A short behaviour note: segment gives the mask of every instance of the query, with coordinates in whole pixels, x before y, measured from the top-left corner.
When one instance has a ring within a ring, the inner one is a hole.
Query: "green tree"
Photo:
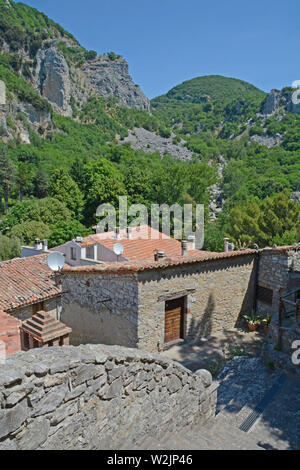
[[[18,238],[5,236],[0,234],[0,261],[3,261],[11,259],[20,256],[20,252],[21,242]]]
[[[101,158],[94,162],[91,162],[86,165],[84,170],[85,184],[84,188],[86,197],[85,212],[86,221],[89,223],[95,221],[95,215],[98,206],[105,203],[111,203],[117,210],[119,202],[119,196],[126,195],[126,190],[123,183],[121,173],[116,169],[115,165],[104,158]]]
[[[69,221],[62,221],[58,223],[51,227],[51,233],[49,237],[48,236],[49,247],[54,247],[62,244],[73,239],[77,236],[81,236],[84,237],[92,233],[92,231],[88,229],[77,220],[73,220]]]
[[[5,203],[5,213],[8,214],[8,201],[10,194],[12,188],[15,180],[15,169],[10,160],[8,156],[6,148],[2,147],[0,150],[0,186],[3,191]]]
[[[16,183],[19,193],[19,200],[21,203],[23,199],[23,195],[30,194],[31,191],[33,186],[32,181],[32,172],[30,166],[26,163],[20,162],[18,165],[16,175]]]
[[[64,203],[54,198],[48,197],[43,199],[34,201],[29,204],[27,208],[26,212],[24,216],[25,220],[33,221],[32,220],[40,221],[49,226],[54,225],[60,221],[66,221],[71,220],[72,216],[71,212],[69,210]]]
[[[64,169],[55,169],[51,174],[49,189],[49,194],[53,197],[60,201],[65,203],[68,208],[76,217],[80,217],[82,211],[83,203],[83,197],[81,192],[75,182]]]
[[[36,173],[34,180],[34,195],[38,198],[44,198],[48,195],[49,185],[49,180],[48,176],[45,171],[41,166],[39,166]]]
[[[11,237],[21,240],[23,244],[32,245],[36,238],[44,239],[48,238],[50,234],[50,230],[49,226],[44,223],[40,221],[30,220],[31,221],[26,221],[13,227],[11,231]]]
[[[297,233],[300,210],[300,208],[297,202],[290,200],[290,195],[288,191],[280,193],[261,201],[257,198],[252,199],[242,206],[231,209],[229,215],[229,227],[226,234],[238,244],[245,244],[251,247],[256,242],[260,247],[271,246],[275,244],[288,243],[293,243],[297,242]]]

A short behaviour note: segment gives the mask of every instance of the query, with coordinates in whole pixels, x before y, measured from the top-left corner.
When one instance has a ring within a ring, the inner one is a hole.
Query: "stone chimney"
[[[187,256],[188,252],[188,242],[187,240],[183,240],[181,243],[182,252],[182,256]]]
[[[224,238],[224,252],[228,252],[229,250],[229,238]]]

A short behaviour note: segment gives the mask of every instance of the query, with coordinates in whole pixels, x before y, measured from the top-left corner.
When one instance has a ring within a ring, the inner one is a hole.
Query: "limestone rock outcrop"
[[[295,100],[292,95],[290,96],[282,90],[280,91],[273,88],[267,97],[262,109],[262,114],[267,115],[271,115],[277,112],[282,108],[288,111],[296,114],[300,114],[300,105],[298,102],[294,102]]]
[[[105,97],[114,96],[118,99],[120,103],[130,108],[133,108],[150,111],[150,100],[144,95],[139,86],[134,83],[128,71],[128,64],[122,57],[118,57],[113,60],[108,57],[110,56],[106,55],[99,56],[94,60],[86,63],[82,66],[81,70],[85,76],[88,83],[98,94]]]
[[[69,67],[65,58],[54,46],[47,49],[40,49],[37,54],[37,67],[36,71],[37,81],[37,86],[42,96],[48,100],[56,111],[65,116],[72,116],[72,109],[70,105],[71,93],[71,88]]]

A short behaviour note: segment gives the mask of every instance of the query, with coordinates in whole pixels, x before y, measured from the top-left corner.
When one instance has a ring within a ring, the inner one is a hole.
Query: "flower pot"
[[[268,335],[269,327],[268,325],[264,327],[264,332],[266,337]]]
[[[258,329],[259,325],[260,324],[256,324],[248,323],[248,327],[250,331],[256,331]]]

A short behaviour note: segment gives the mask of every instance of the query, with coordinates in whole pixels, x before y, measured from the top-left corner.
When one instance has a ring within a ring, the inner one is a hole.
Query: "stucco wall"
[[[150,436],[160,439],[166,432],[173,432],[191,424],[202,424],[214,416],[216,401],[216,389],[212,382],[210,373],[204,370],[194,374],[179,364],[149,353],[117,347],[88,345],[77,347],[58,347],[46,349],[38,349],[25,353],[20,353],[10,358],[0,371],[0,450],[7,449],[31,450],[36,449],[95,449],[117,449],[126,442],[129,447],[139,445],[145,437]]]
[[[135,347],[137,343],[137,321],[138,299],[138,287],[135,275],[105,275],[70,274],[62,276],[62,310],[61,321],[73,329],[70,339],[71,344],[76,345],[88,343],[99,344],[116,344],[129,347]]]
[[[236,326],[243,313],[248,313],[254,308],[256,278],[255,267],[255,255],[236,258],[219,260],[191,265],[183,265],[173,268],[139,273],[139,321],[138,325],[139,347],[152,351],[163,349],[164,345],[165,317],[165,301],[158,301],[158,297],[175,294],[189,289],[196,290],[187,296],[187,311],[184,329],[184,335],[186,339],[194,339],[212,334],[219,331]]]

